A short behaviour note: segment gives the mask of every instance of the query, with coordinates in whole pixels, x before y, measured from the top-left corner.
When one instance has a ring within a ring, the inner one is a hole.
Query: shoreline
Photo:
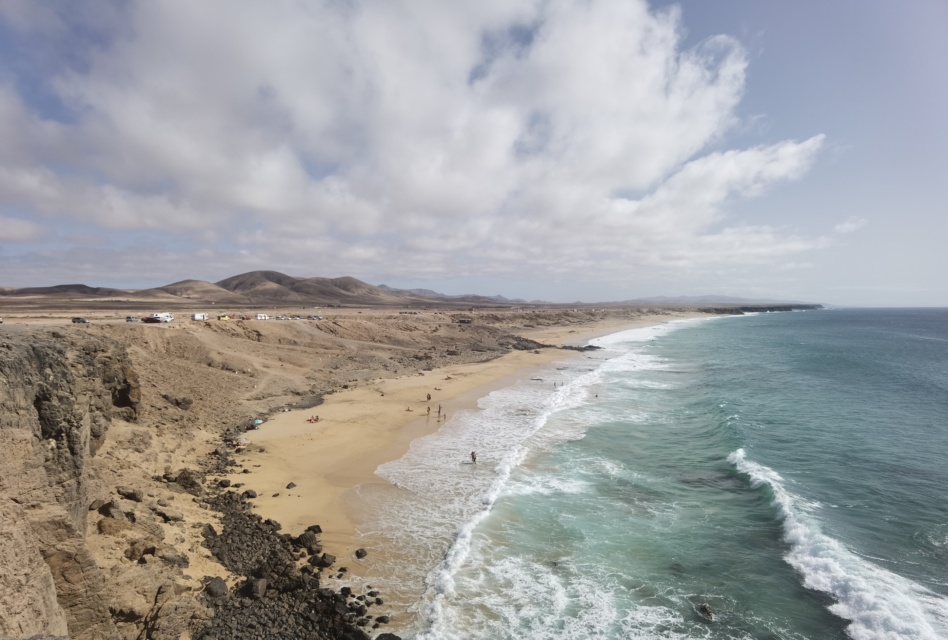
[[[414,440],[438,431],[446,422],[437,418],[439,404],[449,420],[456,411],[476,410],[479,399],[557,361],[577,357],[577,352],[548,347],[539,351],[515,351],[485,362],[454,365],[394,378],[376,379],[325,397],[322,405],[309,409],[284,411],[274,415],[256,430],[245,433],[249,446],[234,457],[242,467],[225,477],[258,494],[252,501],[254,513],[279,522],[285,532],[296,535],[314,523],[322,526],[321,542],[328,553],[337,557],[339,566],[346,566],[355,577],[371,573],[371,562],[357,560],[353,554],[361,545],[357,525],[359,506],[358,487],[369,484],[390,485],[374,473],[380,465],[404,456]],[[609,320],[587,324],[528,329],[517,333],[544,344],[577,346],[595,338],[626,330],[694,317],[707,317],[707,313],[683,313],[646,315],[633,320]],[[312,416],[320,416],[317,423],[306,422]],[[373,555],[386,554],[386,550],[371,550]]]

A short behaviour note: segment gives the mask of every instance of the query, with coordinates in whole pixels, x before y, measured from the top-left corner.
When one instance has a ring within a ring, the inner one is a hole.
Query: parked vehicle
[[[209,314],[205,313],[196,313],[192,314],[192,320],[195,321],[207,321],[209,318]]]
[[[267,314],[259,313],[255,315],[255,319],[258,320],[269,320],[270,318]]]
[[[156,317],[152,316],[147,316],[143,318],[142,317],[141,322],[146,323],[160,323],[163,321],[162,320]]]
[[[158,322],[165,323],[169,323],[173,321],[175,317],[170,313],[165,312],[161,313],[153,313],[149,317],[157,319]]]
[[[72,323],[77,323],[84,324],[89,323],[89,320],[85,318],[81,317],[75,317],[71,319]]]
[[[124,321],[131,323],[140,322],[140,318],[133,316],[127,316]]]

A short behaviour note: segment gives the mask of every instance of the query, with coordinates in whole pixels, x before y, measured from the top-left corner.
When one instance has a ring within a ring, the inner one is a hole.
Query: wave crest
[[[737,449],[726,458],[737,470],[750,478],[752,488],[768,485],[774,496],[774,504],[783,522],[784,538],[791,550],[783,557],[802,577],[805,586],[831,595],[838,601],[828,608],[832,613],[851,622],[846,631],[855,640],[942,640],[948,636],[948,598],[943,597],[908,579],[886,570],[856,555],[837,540],[821,532],[818,522],[807,515],[802,499],[786,489],[783,478],[773,469],[748,459],[744,449]]]

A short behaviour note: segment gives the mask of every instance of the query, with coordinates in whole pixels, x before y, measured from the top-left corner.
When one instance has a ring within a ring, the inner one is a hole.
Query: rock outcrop
[[[137,377],[124,348],[111,340],[89,336],[73,337],[55,331],[39,336],[6,332],[0,335],[0,538],[5,542],[0,548],[0,636],[24,637],[37,634],[68,635],[75,639],[120,637],[111,619],[104,595],[105,581],[85,543],[86,521],[89,504],[89,461],[101,445],[111,420],[116,416],[131,421],[137,418],[139,391]]]

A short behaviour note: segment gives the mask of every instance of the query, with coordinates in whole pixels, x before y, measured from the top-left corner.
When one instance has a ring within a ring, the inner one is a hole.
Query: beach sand
[[[576,356],[575,352],[547,348],[538,351],[515,351],[488,362],[450,366],[418,374],[370,381],[326,397],[323,404],[312,409],[278,412],[257,429],[246,433],[249,446],[235,457],[243,468],[228,478],[259,494],[252,502],[256,514],[280,522],[284,532],[296,535],[315,523],[322,527],[321,541],[325,550],[358,575],[363,573],[353,555],[360,544],[356,524],[359,505],[357,487],[370,483],[389,484],[374,474],[379,465],[402,457],[413,440],[437,431],[444,422],[438,418],[438,405],[449,420],[456,411],[476,408],[477,401],[491,392],[531,376],[535,369]],[[676,313],[621,320],[519,331],[522,335],[547,345],[580,345],[597,336],[704,314]],[[318,424],[306,419],[319,415]]]

